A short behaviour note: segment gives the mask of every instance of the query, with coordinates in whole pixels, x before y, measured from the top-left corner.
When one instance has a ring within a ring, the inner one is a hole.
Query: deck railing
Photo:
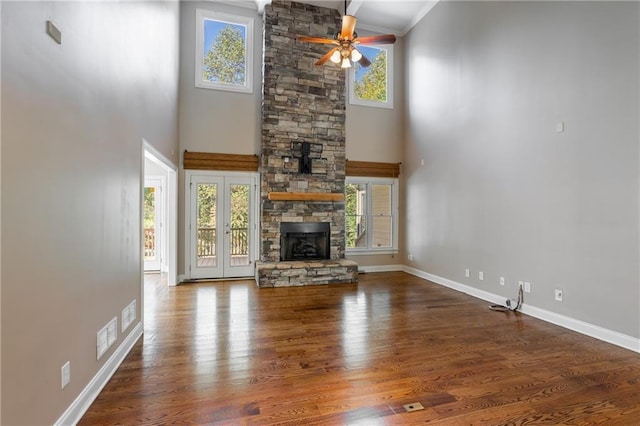
[[[197,237],[197,257],[216,256],[216,228],[198,228]],[[231,255],[248,255],[248,228],[231,228],[231,238],[230,245]]]
[[[155,228],[144,228],[144,259],[151,259],[155,258]]]
[[[248,255],[248,228],[231,228],[231,255]]]
[[[215,241],[216,243],[216,228],[198,228],[197,233],[197,257],[215,256],[216,254]]]
[[[216,256],[216,228],[198,228],[197,235],[197,253],[198,257]],[[231,242],[230,240],[231,255],[248,255],[248,228],[231,228]],[[146,259],[155,258],[155,228],[144,228],[144,256]]]

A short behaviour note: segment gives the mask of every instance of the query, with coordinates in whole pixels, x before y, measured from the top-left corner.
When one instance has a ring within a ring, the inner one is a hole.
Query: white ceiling
[[[383,33],[392,33],[400,36],[404,35],[428,13],[439,0],[352,0],[347,13],[357,17],[358,21],[358,28]]]
[[[358,19],[357,28],[379,33],[390,33],[400,36],[404,35],[427,14],[439,0],[350,0],[347,12]],[[340,13],[344,15],[344,0],[293,0],[303,3],[324,7],[337,9]],[[271,0],[254,0],[260,13]]]

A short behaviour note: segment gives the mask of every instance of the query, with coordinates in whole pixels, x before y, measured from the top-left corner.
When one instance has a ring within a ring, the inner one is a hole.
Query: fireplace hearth
[[[283,222],[280,229],[281,241],[281,261],[314,260],[323,260],[330,259],[330,224],[327,222]]]

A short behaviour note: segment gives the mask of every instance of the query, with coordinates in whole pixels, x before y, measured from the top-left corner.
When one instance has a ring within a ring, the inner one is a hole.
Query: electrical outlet
[[[61,368],[61,388],[63,389],[69,384],[70,380],[70,361],[67,361]]]
[[[505,279],[504,277],[500,277],[499,280],[500,285],[503,286],[505,285]]]
[[[531,286],[530,282],[524,282],[524,290],[526,293],[530,293],[531,291]]]
[[[414,259],[414,258],[413,254],[408,254],[408,259],[409,261],[413,261]]]
[[[518,281],[519,288],[522,288],[522,290],[524,286],[524,282],[522,281]]]
[[[484,279],[484,275],[482,271],[480,271],[478,275],[478,279],[481,281],[485,280]]]
[[[563,299],[563,291],[559,289],[556,289],[555,292],[555,300],[558,301],[562,301]]]
[[[465,277],[468,278],[470,277],[470,271],[469,269],[465,269]]]

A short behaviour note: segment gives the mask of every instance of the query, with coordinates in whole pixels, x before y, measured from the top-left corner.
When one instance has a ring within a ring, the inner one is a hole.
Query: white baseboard
[[[358,266],[358,272],[372,273],[375,272],[386,272],[403,271],[403,265],[378,265],[374,266]]]
[[[523,304],[520,310],[522,313],[571,330],[630,350],[635,352],[640,353],[640,339],[563,315],[527,304]],[[505,297],[494,294],[432,274],[404,265],[401,270],[408,273],[441,285],[470,295],[477,298],[496,304],[504,304]]]
[[[126,356],[131,350],[143,333],[143,327],[140,321],[136,326],[129,334],[97,373],[73,402],[56,422],[56,426],[76,425],[107,383],[118,368]]]

